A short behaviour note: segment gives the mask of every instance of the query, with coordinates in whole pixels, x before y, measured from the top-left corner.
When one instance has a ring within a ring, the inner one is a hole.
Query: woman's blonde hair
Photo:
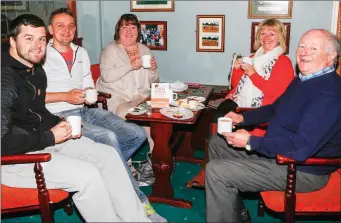
[[[276,31],[279,36],[279,44],[283,51],[284,54],[286,51],[286,29],[282,22],[276,19],[272,18],[265,20],[259,24],[256,34],[256,37],[255,42],[253,47],[256,52],[261,46],[260,39],[260,35],[262,28],[263,27],[276,28]]]

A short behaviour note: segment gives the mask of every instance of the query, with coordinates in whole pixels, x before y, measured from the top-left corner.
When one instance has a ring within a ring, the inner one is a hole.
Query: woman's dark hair
[[[35,15],[31,14],[23,14],[17,17],[11,22],[9,32],[11,38],[12,36],[15,40],[20,33],[21,29],[20,29],[22,25],[27,26],[38,27],[42,27],[46,28],[44,21],[39,17]]]
[[[139,42],[141,38],[141,26],[139,21],[138,20],[136,15],[134,14],[123,14],[120,18],[115,27],[115,29],[114,40],[119,41],[120,39],[119,34],[120,28],[124,25],[133,25],[137,26],[138,30],[138,33],[137,40],[135,41]]]

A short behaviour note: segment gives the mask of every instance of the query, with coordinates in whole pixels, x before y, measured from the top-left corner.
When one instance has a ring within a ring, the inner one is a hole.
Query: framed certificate
[[[151,1],[153,0],[140,0],[136,1],[130,0],[131,11],[134,12],[170,12],[174,11],[174,0],[167,1],[159,0]]]
[[[292,0],[288,1],[253,1],[249,0],[248,3],[248,18],[278,18],[287,19],[292,18],[292,7],[293,3]]]

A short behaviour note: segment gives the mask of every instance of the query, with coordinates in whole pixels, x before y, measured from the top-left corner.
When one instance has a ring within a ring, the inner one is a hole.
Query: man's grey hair
[[[336,57],[334,59],[334,63],[332,63],[336,66],[341,53],[341,44],[340,40],[336,35],[332,33],[327,30],[323,29],[319,30],[322,31],[326,36],[330,44],[326,50],[326,53],[332,53],[334,51],[336,53]]]

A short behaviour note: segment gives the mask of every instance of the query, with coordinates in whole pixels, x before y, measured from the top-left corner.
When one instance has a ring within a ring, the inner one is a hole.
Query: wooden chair
[[[98,104],[101,103],[104,110],[108,110],[107,101],[107,99],[111,98],[111,94],[99,91],[98,94],[98,100],[95,105],[91,106],[92,107],[98,107]],[[91,67],[92,77],[94,81],[95,85],[97,80],[100,76],[100,68],[99,64],[92,64]]]
[[[310,158],[303,162],[299,162],[283,156],[277,155],[277,161],[278,164],[288,165],[287,174],[287,184],[285,192],[277,191],[271,191],[261,192],[261,200],[259,201],[258,212],[259,217],[264,215],[265,206],[269,209],[276,212],[283,213],[285,217],[283,222],[291,223],[295,221],[295,215],[337,215],[341,216],[341,168],[331,174],[331,176],[326,186],[318,191],[306,193],[295,193],[296,175],[296,165],[333,166],[341,167],[341,158]]]
[[[73,210],[71,204],[71,198],[68,192],[61,189],[47,189],[46,186],[42,167],[40,163],[43,162],[48,162],[51,158],[51,154],[47,153],[41,154],[27,154],[21,155],[1,156],[1,164],[6,165],[30,163],[34,163],[34,169],[37,186],[37,189],[31,188],[23,188],[11,187],[1,184],[1,214],[4,215],[14,213],[40,210],[42,221],[47,223],[54,222],[53,212],[58,204],[63,205],[65,212],[69,215],[73,215]]]

